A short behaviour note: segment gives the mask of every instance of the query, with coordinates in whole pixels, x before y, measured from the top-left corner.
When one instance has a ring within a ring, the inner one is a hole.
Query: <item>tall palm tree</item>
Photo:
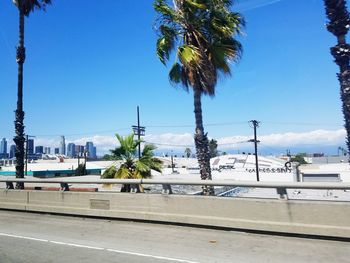
[[[143,149],[141,156],[138,160],[138,147],[142,141],[138,140],[134,140],[134,136],[133,134],[123,137],[118,134],[115,134],[120,144],[120,146],[115,149],[111,151],[113,155],[117,160],[121,160],[122,162],[119,168],[117,170],[113,165],[111,168],[107,169],[102,178],[134,179],[138,179],[147,178],[151,177],[151,170],[161,172],[162,161],[154,156],[154,151],[156,148],[155,146],[150,144],[146,144]],[[122,191],[130,192],[130,186],[124,185]]]
[[[24,33],[25,17],[26,16],[28,17],[30,13],[34,11],[34,9],[45,9],[46,5],[51,3],[51,0],[12,0],[18,9],[19,13],[19,42],[17,48],[16,56],[16,60],[18,64],[18,74],[17,107],[15,113],[15,130],[16,136],[14,137],[14,141],[16,145],[16,150],[15,154],[17,163],[16,166],[16,178],[24,178],[24,144],[25,140],[24,135],[24,127],[23,120],[24,122],[23,99],[23,65],[25,61]],[[17,183],[16,188],[20,189],[24,189],[24,183]]]
[[[347,11],[346,2],[345,0],[325,0],[324,3],[325,3],[326,13],[328,19],[327,30],[337,37],[337,45],[331,48],[331,53],[335,59],[335,63],[339,66],[341,72],[337,73],[340,84],[340,90],[342,105],[342,109],[344,117],[345,122],[345,126],[347,134],[347,138],[346,143],[347,143],[348,153],[350,153],[350,68],[349,64],[350,58],[350,45],[346,43],[346,36],[349,30],[350,25],[350,21],[349,12]]]
[[[240,14],[230,11],[232,4],[232,0],[173,0],[171,5],[168,0],[155,0],[154,7],[159,15],[157,20],[158,28],[157,54],[160,60],[164,64],[170,60],[171,53],[175,51],[175,61],[171,68],[169,75],[170,82],[174,84],[180,84],[188,91],[189,87],[193,88],[195,123],[196,125],[194,137],[198,161],[200,168],[201,180],[211,180],[210,158],[207,135],[204,131],[202,115],[201,98],[202,95],[208,95],[213,97],[215,94],[215,86],[220,75],[230,75],[230,61],[236,62],[240,57],[242,49],[241,44],[235,39],[236,35],[240,33],[245,21]],[[213,188],[203,188],[205,194],[213,194]]]

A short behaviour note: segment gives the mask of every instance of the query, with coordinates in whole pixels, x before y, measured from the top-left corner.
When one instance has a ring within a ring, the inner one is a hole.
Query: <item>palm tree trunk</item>
[[[23,103],[23,66],[25,59],[24,34],[24,13],[22,9],[23,8],[19,8],[19,43],[17,49],[16,60],[18,64],[18,81],[17,108],[15,112],[15,130],[16,136],[14,137],[14,141],[16,145],[16,150],[15,154],[17,163],[16,166],[16,178],[24,178],[24,141],[25,143],[24,134],[24,126],[23,122],[24,118]],[[24,189],[24,182],[15,184],[17,189]]]
[[[342,109],[345,122],[345,128],[347,133],[347,137],[346,141],[348,149],[348,153],[350,153],[350,68],[349,64],[350,58],[350,45],[346,43],[346,35],[348,32],[350,24],[350,17],[346,7],[346,0],[325,0],[326,13],[329,20],[327,27],[328,31],[329,31],[337,37],[337,45],[331,48],[331,53],[335,59],[335,63],[339,66],[341,72],[337,73],[340,84],[340,90],[342,105]]]
[[[204,131],[202,115],[201,100],[201,92],[199,88],[194,88],[194,111],[195,115],[196,127],[194,138],[198,162],[200,169],[201,180],[212,180],[210,165],[210,155],[209,151],[207,134]],[[203,194],[208,195],[213,195],[214,191],[213,187],[204,186],[203,189]]]

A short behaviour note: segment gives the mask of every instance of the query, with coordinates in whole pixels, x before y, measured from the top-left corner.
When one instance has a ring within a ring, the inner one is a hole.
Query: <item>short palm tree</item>
[[[25,61],[24,33],[24,17],[27,16],[36,9],[44,9],[46,5],[51,3],[51,0],[13,0],[19,11],[19,42],[17,48],[16,56],[16,60],[18,64],[18,78],[17,101],[17,107],[15,113],[15,130],[16,136],[14,137],[14,141],[16,145],[16,150],[15,154],[16,158],[16,178],[24,178],[24,144],[25,140],[24,135],[24,127],[23,120],[24,122],[23,99],[23,65]],[[17,183],[16,188],[20,189],[24,189],[24,183]]]
[[[115,169],[113,165],[109,170],[108,168],[102,178],[112,178],[110,177],[121,179],[135,179],[150,178],[152,169],[161,173],[162,161],[154,156],[154,151],[156,148],[155,146],[150,144],[146,144],[143,149],[140,160],[138,157],[138,147],[141,142],[140,140],[134,140],[134,136],[133,134],[123,137],[118,134],[115,134],[120,144],[120,146],[113,150],[110,151],[116,159],[122,161],[122,162],[119,168],[115,170],[114,175],[110,173]],[[124,186],[121,191],[130,191],[130,186]]]
[[[337,40],[337,45],[331,48],[331,53],[335,59],[335,63],[339,66],[340,70],[338,77],[340,84],[342,107],[345,122],[345,126],[347,134],[347,143],[348,153],[350,153],[350,67],[349,63],[350,59],[350,45],[346,41],[346,36],[349,30],[350,25],[350,21],[349,12],[347,11],[346,2],[345,0],[324,0],[328,20],[327,28],[332,34],[336,36]]]
[[[201,179],[206,180],[211,179],[210,158],[207,135],[204,131],[202,115],[201,98],[202,94],[211,96],[215,96],[215,89],[219,75],[230,75],[230,61],[236,62],[240,57],[242,49],[241,44],[235,39],[236,35],[240,33],[245,21],[240,14],[230,11],[232,4],[232,0],[172,0],[173,5],[166,0],[155,0],[154,7],[160,16],[157,18],[158,28],[157,54],[161,62],[164,64],[170,59],[171,52],[175,51],[175,61],[170,69],[169,76],[171,83],[182,85],[187,91],[190,86],[193,90],[195,121],[196,126],[194,137],[198,161],[200,168]],[[204,188],[205,194],[213,194],[213,188]]]
[[[191,156],[192,152],[190,148],[186,148],[184,152],[186,157],[189,158]]]

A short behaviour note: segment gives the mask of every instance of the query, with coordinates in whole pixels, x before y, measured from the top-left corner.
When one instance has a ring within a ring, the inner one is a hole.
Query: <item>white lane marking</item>
[[[23,239],[31,240],[36,241],[45,242],[49,242],[49,240],[36,238],[31,237],[27,237],[15,235],[8,234],[2,233],[0,233],[0,236],[4,236],[16,238]]]
[[[91,249],[98,250],[103,250],[107,251],[121,254],[125,254],[143,257],[147,257],[152,258],[165,260],[169,261],[173,261],[187,263],[199,263],[199,262],[181,259],[154,255],[127,251],[112,249],[97,247],[78,244],[62,242],[37,238],[23,236],[10,234],[2,233],[0,233],[0,236],[4,236],[9,237],[22,239],[51,243],[61,245],[71,246],[75,247]]]
[[[54,241],[48,241],[51,243],[62,245],[64,245],[76,247],[85,248],[97,250],[106,250],[105,248],[97,247],[90,246],[77,244],[69,243]]]
[[[180,259],[175,258],[171,258],[167,257],[159,256],[152,255],[139,253],[133,252],[124,251],[112,249],[107,249],[107,251],[123,254],[127,254],[139,256],[145,257],[149,257],[158,259],[162,259],[170,261],[174,261],[188,263],[200,263],[198,262],[192,261]]]

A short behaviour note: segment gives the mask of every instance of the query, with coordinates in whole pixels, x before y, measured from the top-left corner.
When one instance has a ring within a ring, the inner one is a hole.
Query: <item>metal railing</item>
[[[64,178],[40,179],[29,179],[7,178],[0,178],[0,182],[4,182],[8,185],[18,182],[41,184],[60,184],[62,190],[69,191],[68,184],[116,184],[123,185],[127,184],[134,185],[162,185],[164,192],[172,193],[171,185],[209,186],[229,186],[233,188],[237,187],[258,188],[272,188],[277,190],[277,193],[281,199],[287,199],[287,189],[304,189],[327,190],[350,190],[350,183],[334,182],[325,183],[317,182],[255,182],[247,181],[225,180],[210,180],[168,179],[83,179],[75,177],[66,177]]]

